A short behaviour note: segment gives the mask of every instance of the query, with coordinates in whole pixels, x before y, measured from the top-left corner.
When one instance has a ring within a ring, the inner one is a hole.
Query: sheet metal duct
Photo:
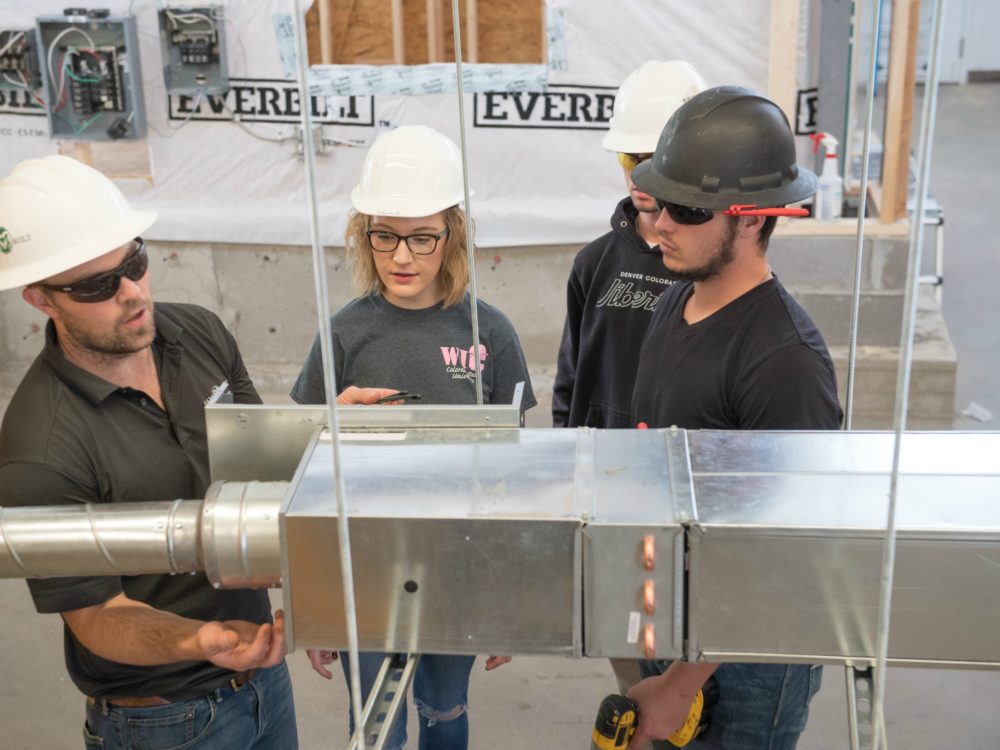
[[[675,497],[674,481],[688,465],[682,432],[452,429],[341,434],[341,456],[348,500],[361,649],[434,653],[641,654],[648,644],[657,657],[682,656],[679,598],[683,574],[683,529],[680,519],[691,519],[689,484],[683,480]],[[283,519],[287,556],[285,610],[296,647],[344,647],[346,640],[338,549],[332,507],[332,464],[327,435],[309,447]],[[647,571],[642,554],[646,535],[653,538],[654,568]],[[648,579],[660,603],[649,613],[643,608]]]
[[[690,433],[693,487],[697,499],[698,521],[690,527],[689,620],[690,658],[714,661],[863,661],[876,651],[881,560],[890,487],[893,435],[881,433]],[[1000,664],[1000,472],[1000,435],[984,433],[910,433],[903,436],[897,506],[897,548],[888,657],[891,663]]]
[[[376,432],[344,432],[341,457],[348,497],[361,647],[431,653],[545,653],[575,656],[664,656],[711,660],[764,660],[842,663],[873,659],[878,601],[878,574],[890,474],[892,435],[880,433],[783,433],[405,428],[383,426]],[[0,574],[6,577],[207,570],[214,583],[227,586],[283,584],[293,646],[345,646],[329,438],[315,434],[291,482],[215,484],[206,501],[73,508],[5,509],[0,520]],[[904,435],[899,502],[899,550],[889,655],[892,662],[985,667],[1000,666],[1000,466],[1000,434],[917,433]],[[246,472],[260,460],[251,450],[242,456]],[[266,419],[273,441],[283,438]]]

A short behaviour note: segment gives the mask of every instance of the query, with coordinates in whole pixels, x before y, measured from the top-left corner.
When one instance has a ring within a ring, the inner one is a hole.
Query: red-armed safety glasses
[[[715,211],[710,209],[690,207],[661,200],[655,199],[658,209],[666,212],[675,223],[683,225],[698,225],[706,223],[714,217]],[[725,215],[734,216],[786,216],[795,217],[808,216],[808,210],[803,208],[774,207],[762,208],[757,208],[756,204],[733,204],[728,208],[722,211]]]

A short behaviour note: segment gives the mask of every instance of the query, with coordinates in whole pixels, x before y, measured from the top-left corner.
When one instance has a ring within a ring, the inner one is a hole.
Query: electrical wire
[[[84,36],[87,40],[91,48],[96,48],[97,46],[92,37],[80,28],[74,26],[63,30],[57,35],[53,39],[50,43],[47,55],[47,66],[50,80],[54,86],[57,84],[56,77],[53,66],[53,62],[54,54],[58,47],[58,42],[67,35],[74,32]],[[53,105],[54,110],[61,106],[60,102],[64,93],[65,77],[65,67],[61,65],[61,72],[58,91],[55,101]],[[65,53],[63,59],[65,62]]]
[[[213,42],[217,40],[217,23],[216,19],[202,13],[195,13],[195,12],[179,14],[173,12],[169,10],[165,10],[165,14],[175,30],[179,29],[176,23],[193,24],[204,22],[209,24]]]
[[[99,118],[105,113],[99,111],[86,121],[74,129],[74,134],[79,135],[81,134],[88,128]]]
[[[171,125],[168,119],[167,126],[173,132],[169,133],[164,133],[157,129],[150,123],[148,123],[149,127],[159,136],[163,138],[171,138],[180,130],[192,121],[192,119],[197,112],[206,92],[200,91],[190,111],[184,120],[176,127]]]
[[[295,133],[274,131],[276,135],[268,136],[255,131],[240,119],[240,115],[234,112],[224,100],[223,105],[224,110],[230,114],[232,118],[232,122],[239,126],[250,135],[260,140],[280,143],[286,141],[295,139]]]
[[[243,64],[243,75],[247,76],[249,67],[248,63],[248,59],[245,48],[243,44],[241,35],[238,27],[233,20],[227,17],[222,20],[233,28],[234,35],[233,37],[239,46]]]
[[[24,32],[18,32],[9,39],[7,43],[0,51],[0,57],[7,53],[9,49],[13,47],[14,43],[21,39],[25,38]]]
[[[74,81],[80,83],[100,83],[104,78],[98,78],[79,76],[73,73],[73,72],[70,68],[70,64],[67,60],[65,63],[65,73]]]
[[[48,107],[46,102],[31,88],[27,78],[23,71],[19,70],[18,73],[22,80],[21,84],[11,79],[5,74],[4,79],[9,83],[27,91],[29,95],[37,104],[39,109],[48,112]],[[60,112],[53,111],[52,114],[61,119],[72,127],[73,125],[72,121]]]
[[[77,48],[76,51],[85,53],[90,55],[102,65],[106,62],[104,57],[95,49],[87,48]]]
[[[65,101],[64,97],[66,92],[65,85],[65,53],[60,64],[60,78],[58,90],[53,111],[56,111],[65,105]]]
[[[13,86],[23,89],[28,92],[29,96],[37,102],[40,108],[47,111],[47,107],[45,103],[30,86],[29,82],[23,71],[19,69],[17,72],[21,79],[20,83],[13,79],[7,73],[3,74],[4,81]]]
[[[295,138],[294,132],[283,132],[273,131],[278,134],[270,137],[259,133],[250,128],[246,123],[242,122],[239,115],[233,112],[227,103],[223,100],[223,106],[233,119],[232,121],[239,126],[250,135],[260,140],[275,142],[284,142]],[[233,37],[239,47],[243,65],[242,72],[244,76],[248,76],[248,59],[238,26],[229,18],[224,18],[223,21],[231,25],[234,33]]]

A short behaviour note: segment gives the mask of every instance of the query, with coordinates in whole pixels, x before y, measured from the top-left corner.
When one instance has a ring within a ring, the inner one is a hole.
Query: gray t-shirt
[[[475,349],[472,345],[471,313],[469,296],[447,308],[437,305],[425,309],[413,310],[396,307],[379,294],[371,294],[352,301],[334,315],[331,322],[338,394],[349,386],[390,388],[420,394],[425,404],[475,404]],[[521,409],[526,410],[536,404],[521,346],[510,321],[495,308],[479,300],[478,310],[483,403],[511,403],[517,382],[525,382]],[[316,404],[325,402],[320,342],[317,336],[290,395],[297,403]]]

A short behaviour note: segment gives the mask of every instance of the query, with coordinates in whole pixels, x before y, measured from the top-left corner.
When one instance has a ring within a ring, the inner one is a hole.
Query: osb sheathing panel
[[[479,48],[479,62],[528,63],[542,63],[542,0],[481,0],[477,3]],[[393,59],[391,3],[387,0],[331,0],[329,4],[331,17],[334,64],[391,64]],[[428,63],[426,0],[404,0],[405,63],[411,65]],[[321,55],[318,0],[307,13],[307,24],[310,64],[320,64]],[[454,37],[452,31],[452,5],[450,0],[441,0],[440,5],[444,21],[446,58],[454,60]],[[466,8],[464,0],[460,4],[463,27],[463,60],[468,60],[468,42],[465,21]]]

